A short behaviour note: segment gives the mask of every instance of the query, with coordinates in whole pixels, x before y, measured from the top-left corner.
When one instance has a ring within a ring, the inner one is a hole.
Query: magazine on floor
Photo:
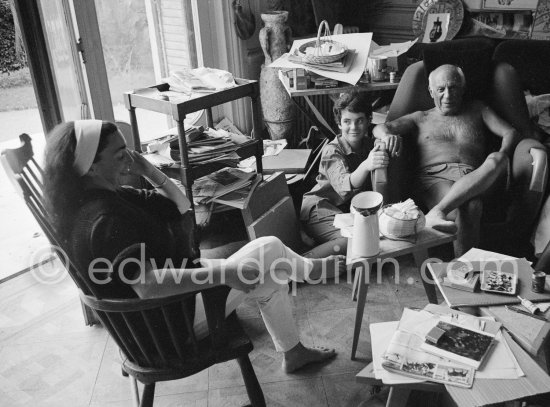
[[[256,175],[255,173],[247,173],[235,168],[227,167],[197,179],[193,184],[193,197],[195,204],[209,203],[212,199],[229,193],[251,184]]]

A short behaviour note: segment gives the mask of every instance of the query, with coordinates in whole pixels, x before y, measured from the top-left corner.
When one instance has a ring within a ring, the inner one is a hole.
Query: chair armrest
[[[526,192],[542,193],[545,192],[548,173],[547,153],[545,147],[538,141],[527,137],[519,142],[514,151],[512,166],[513,180],[516,185],[522,185]]]
[[[508,192],[508,200],[507,221],[513,228],[519,236],[524,233],[529,234],[538,215],[543,201],[548,175],[547,153],[543,145],[536,140],[527,138],[522,140],[516,147],[512,162],[512,185]]]
[[[529,190],[535,192],[544,193],[546,188],[548,176],[548,166],[547,153],[542,145],[541,148],[534,147],[529,150],[533,160],[533,169]]]

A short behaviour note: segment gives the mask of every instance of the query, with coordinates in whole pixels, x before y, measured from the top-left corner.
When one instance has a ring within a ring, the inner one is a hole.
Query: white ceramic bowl
[[[376,211],[382,206],[383,202],[383,197],[380,193],[372,191],[366,191],[358,194],[352,198],[350,208],[350,213],[354,214],[358,211],[363,211],[367,209],[372,211]]]

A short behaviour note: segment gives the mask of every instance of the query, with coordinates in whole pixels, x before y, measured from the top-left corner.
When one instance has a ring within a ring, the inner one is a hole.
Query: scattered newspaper
[[[415,335],[398,329],[394,334],[386,351],[383,356],[382,367],[393,372],[415,378],[428,380],[441,383],[463,387],[470,388],[473,384],[475,373],[474,369],[427,353],[419,350],[423,340]]]
[[[472,386],[475,374],[475,369],[423,351],[421,347],[424,342],[425,334],[431,330],[438,318],[424,313],[405,308],[398,327],[382,357],[382,367],[387,370],[407,376],[452,385],[468,388]]]
[[[211,68],[201,67],[193,69],[185,69],[171,72],[169,77],[162,80],[170,85],[170,90],[173,90],[186,93],[210,93],[230,88],[236,86],[234,78],[230,72]]]
[[[213,198],[221,196],[244,187],[251,184],[256,175],[252,173],[247,173],[235,168],[231,168],[227,167],[195,180],[192,187],[193,195],[193,200],[195,204],[203,204],[211,202]]]

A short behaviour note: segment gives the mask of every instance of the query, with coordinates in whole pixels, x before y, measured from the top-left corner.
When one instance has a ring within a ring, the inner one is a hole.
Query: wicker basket
[[[330,29],[327,21],[323,20],[320,25],[318,31],[317,39],[313,41],[310,41],[301,45],[298,50],[302,55],[303,60],[309,63],[318,64],[326,64],[335,62],[340,60],[346,56],[348,50],[344,44],[331,40]],[[329,46],[334,46],[339,47],[342,51],[336,54],[327,55],[323,54],[323,50],[324,44],[329,44]],[[314,46],[315,50],[313,54],[306,54],[306,49]]]

